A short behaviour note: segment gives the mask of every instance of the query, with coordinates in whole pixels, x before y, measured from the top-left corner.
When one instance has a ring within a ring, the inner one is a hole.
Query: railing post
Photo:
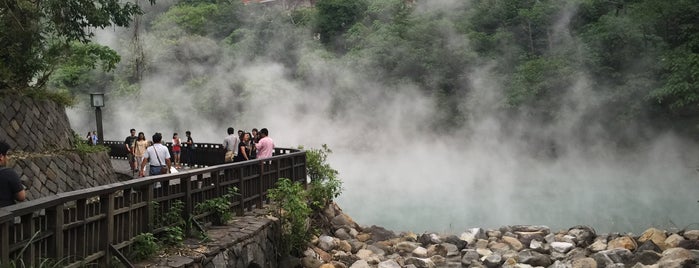
[[[53,259],[58,260],[62,259],[64,255],[64,238],[63,231],[64,215],[63,211],[64,207],[62,203],[55,206],[47,209],[46,213],[47,217],[47,229],[53,231],[53,236],[51,236],[49,240],[48,253],[48,257]]]
[[[0,240],[1,238],[0,245],[0,262],[2,262],[2,267],[7,267],[7,265],[9,265],[10,258],[9,257],[9,242],[10,238],[9,231],[9,227],[12,222],[10,221],[6,221],[1,223],[0,224]]]
[[[101,226],[101,232],[102,239],[100,239],[100,250],[104,252],[104,256],[100,260],[99,267],[109,267],[112,257],[110,247],[113,242],[114,238],[113,227],[114,229],[114,206],[113,193],[108,193],[100,196],[100,205],[102,212],[105,216],[104,222]]]
[[[154,195],[154,184],[151,183],[144,186],[145,190],[144,195],[144,200],[147,204],[147,208],[144,212],[142,221],[143,221],[141,226],[150,232],[152,232],[155,227],[154,224],[154,209],[153,205]]]
[[[180,179],[180,185],[184,184],[185,197],[185,207],[183,211],[184,215],[183,215],[185,222],[189,222],[189,220],[193,212],[194,207],[192,199],[192,194],[191,196],[192,190],[191,178],[192,177],[188,176]],[[185,224],[186,229],[184,233],[187,234],[191,234],[191,224]]]
[[[33,237],[36,231],[35,225],[33,222],[33,217],[34,213],[28,213],[28,214],[21,216],[21,224],[24,236],[28,235],[30,237],[23,237],[23,239]],[[35,248],[32,244],[33,241],[29,240],[27,243],[26,249],[24,253],[23,259],[25,264],[28,264],[31,268],[35,263]]]

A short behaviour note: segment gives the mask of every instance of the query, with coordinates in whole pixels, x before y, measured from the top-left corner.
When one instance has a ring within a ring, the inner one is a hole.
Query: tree
[[[5,0],[0,7],[0,47],[4,48],[0,52],[0,91],[22,93],[32,90],[43,89],[54,70],[61,64],[70,60],[75,62],[72,58],[76,52],[74,42],[89,44],[96,28],[102,29],[109,26],[128,26],[134,15],[143,13],[137,2],[113,0]],[[91,67],[96,64],[95,59],[107,64],[106,69],[114,68],[116,62],[108,47],[92,47],[91,49],[76,51],[87,56],[84,64]],[[148,0],[153,5],[155,0]]]
[[[319,0],[316,5],[317,12],[317,28],[320,35],[321,41],[327,44],[334,40],[335,38],[344,33],[347,29],[351,28],[353,24],[361,19],[368,5],[363,1],[359,0]]]

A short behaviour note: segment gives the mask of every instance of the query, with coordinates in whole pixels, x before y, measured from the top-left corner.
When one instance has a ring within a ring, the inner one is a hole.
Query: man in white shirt
[[[233,162],[233,161],[235,157],[238,153],[239,145],[240,141],[238,136],[236,135],[233,127],[229,127],[227,130],[228,136],[225,137],[223,142],[223,146],[226,150],[226,152],[224,162],[228,163],[229,162]]]
[[[152,137],[153,145],[148,147],[145,152],[141,168],[139,171],[139,176],[144,177],[145,167],[146,163],[150,164],[149,165],[149,175],[154,175],[165,174],[169,172],[171,165],[170,155],[167,147],[162,144],[162,133],[155,133]]]

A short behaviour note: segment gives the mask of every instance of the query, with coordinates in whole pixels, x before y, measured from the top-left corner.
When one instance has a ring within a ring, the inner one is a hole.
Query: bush
[[[209,213],[213,216],[212,225],[224,225],[234,217],[231,211],[231,199],[236,195],[238,195],[238,188],[234,187],[229,187],[227,193],[220,197],[209,199],[203,202],[196,205],[195,210],[200,214]]]
[[[159,245],[157,240],[152,233],[141,233],[135,237],[132,246],[132,250],[131,252],[134,260],[143,260],[147,259],[156,253],[159,249]]]
[[[327,161],[328,155],[333,152],[326,144],[323,144],[321,149],[310,149],[306,151],[306,167],[308,176],[311,181],[309,191],[309,201],[313,209],[317,211],[328,205],[332,200],[340,195],[342,191],[342,181],[336,177],[340,174],[328,164]]]
[[[297,182],[293,182],[286,178],[282,178],[276,184],[276,188],[270,189],[268,194],[271,200],[277,204],[277,210],[273,211],[273,214],[280,219],[282,238],[282,243],[281,250],[282,254],[289,254],[297,256],[305,249],[312,236],[308,219],[311,213],[302,184]]]

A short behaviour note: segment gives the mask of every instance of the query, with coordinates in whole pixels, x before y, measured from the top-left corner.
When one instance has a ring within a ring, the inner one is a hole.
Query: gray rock
[[[699,240],[699,230],[688,230],[683,233],[684,237],[690,240]]]
[[[349,268],[371,268],[371,267],[366,260],[362,260],[360,259],[352,264]]]
[[[592,258],[582,258],[572,261],[571,267],[574,268],[597,268],[598,266],[597,262]]]
[[[343,228],[339,228],[341,229],[337,229],[334,234],[335,236],[336,237],[342,240],[347,240],[352,238],[350,234]]]
[[[448,243],[455,245],[458,248],[457,251],[462,249],[466,247],[468,244],[467,242],[454,235],[450,235],[446,237],[445,242]]]
[[[596,236],[596,231],[592,228],[587,226],[579,225],[569,229],[567,234],[574,237],[575,242],[578,247],[586,247],[592,244]]]
[[[651,240],[647,240],[641,244],[635,251],[638,252],[650,250],[650,251],[654,251],[659,253],[663,252],[662,251],[659,246],[658,246]]]
[[[662,256],[661,254],[655,251],[649,250],[645,250],[643,251],[636,251],[634,254],[630,263],[640,263],[645,265],[649,265],[657,263],[661,258]]]
[[[683,240],[679,242],[678,247],[686,249],[699,249],[699,240]]]
[[[461,259],[461,264],[465,266],[468,266],[479,261],[480,256],[479,255],[474,249],[466,249],[462,250],[463,255]]]
[[[669,247],[671,248],[674,247],[678,247],[680,242],[686,239],[680,235],[676,234],[672,234],[665,240],[665,244]]]
[[[437,234],[431,233],[423,233],[425,234],[420,235],[418,239],[418,242],[422,244],[423,246],[427,246],[433,244],[437,244],[442,243],[442,241]]]
[[[335,247],[335,243],[334,238],[326,235],[323,235],[319,237],[318,242],[318,247],[327,252],[331,251]]]
[[[459,255],[459,253],[460,249],[455,245],[450,243],[442,243],[441,245],[448,251],[446,257]]]
[[[571,249],[576,246],[572,243],[566,242],[552,242],[554,243],[550,243],[552,249],[557,252],[561,253],[565,253],[571,250]]]
[[[427,256],[427,249],[423,247],[418,247],[412,251],[412,254],[417,257],[420,258],[426,258]]]
[[[431,244],[427,249],[427,255],[431,257],[432,256],[438,255],[441,256],[446,257],[448,251],[446,247],[441,244]]]
[[[518,259],[520,263],[529,264],[533,266],[542,266],[546,267],[552,264],[552,261],[550,257],[546,255],[540,253],[529,249],[525,249],[520,251],[518,255]]]
[[[387,261],[380,262],[377,267],[378,268],[401,268],[401,266],[394,260],[385,260]]]
[[[410,257],[405,260],[405,264],[408,265],[413,265],[417,268],[435,268],[436,266],[432,260],[427,258],[420,258]]]
[[[396,252],[414,252],[412,251],[419,247],[419,246],[417,243],[413,242],[400,242],[394,246]]]
[[[694,258],[694,254],[690,251],[686,249],[682,248],[672,248],[664,251],[661,258],[656,264],[660,267],[689,267],[695,263]]]
[[[490,268],[499,267],[500,265],[503,261],[502,256],[498,254],[491,254],[485,258],[484,263],[486,266]]]
[[[568,260],[574,260],[587,257],[590,255],[590,251],[588,250],[589,249],[576,247],[577,248],[574,248],[566,254],[565,259]]]
[[[603,267],[618,263],[623,264],[629,262],[633,258],[633,254],[629,250],[620,248],[615,248],[617,249],[612,249],[598,252],[590,256],[595,259],[598,264]]]
[[[363,231],[368,232],[372,234],[371,239],[376,242],[381,241],[386,241],[395,238],[397,238],[397,235],[392,231],[386,229],[382,227],[373,225]]]

